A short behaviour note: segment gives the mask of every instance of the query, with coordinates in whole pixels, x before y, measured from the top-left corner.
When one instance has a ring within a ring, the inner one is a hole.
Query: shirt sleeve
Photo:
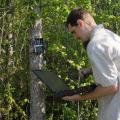
[[[97,44],[99,45],[95,45],[93,46],[89,56],[91,63],[93,71],[93,75],[96,82],[97,83],[104,87],[110,86],[114,84],[117,84],[117,69],[114,62],[113,57],[114,55],[112,54],[114,54],[113,50],[111,46],[110,47],[107,45],[101,44]]]

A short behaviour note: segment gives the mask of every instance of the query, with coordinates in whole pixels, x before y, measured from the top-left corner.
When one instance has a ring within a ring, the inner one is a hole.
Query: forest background
[[[30,87],[29,62],[29,51],[30,31],[34,24],[37,19],[42,19],[43,31],[43,39],[48,43],[48,47],[44,59],[46,60],[45,69],[53,71],[63,79],[66,81],[70,80],[71,81],[69,85],[72,89],[78,86],[78,82],[73,80],[78,78],[75,72],[78,68],[84,68],[89,66],[88,58],[87,57],[86,52],[83,48],[80,42],[74,39],[67,31],[64,24],[67,16],[71,9],[79,6],[84,8],[91,12],[95,19],[98,25],[99,24],[103,23],[105,27],[120,35],[120,0],[0,0],[0,115],[2,119],[7,120],[28,120],[30,117]],[[96,120],[97,112],[97,101],[83,101],[79,103],[73,103],[69,102],[63,103],[56,102],[54,101],[50,102],[46,100],[46,120],[76,120],[78,116],[78,111],[80,111],[79,115],[81,120]],[[81,86],[87,85],[93,82],[92,76],[90,76],[85,81],[80,83]],[[45,96],[52,95],[49,89],[45,88]],[[34,8],[39,8],[40,12],[36,13]],[[69,74],[73,74],[73,78],[69,78]]]

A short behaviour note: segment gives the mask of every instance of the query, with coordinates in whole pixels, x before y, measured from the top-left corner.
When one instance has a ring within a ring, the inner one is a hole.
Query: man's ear
[[[84,21],[80,19],[79,20],[78,18],[77,23],[80,27],[83,27],[84,25]]]

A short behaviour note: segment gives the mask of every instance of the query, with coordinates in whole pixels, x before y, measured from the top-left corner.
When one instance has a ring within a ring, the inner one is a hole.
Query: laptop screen
[[[66,85],[64,81],[59,78],[55,73],[49,71],[39,70],[34,70],[32,71],[36,74],[34,75],[37,75],[38,78],[49,87],[52,91],[53,92],[55,93],[66,90],[70,90],[68,86]]]

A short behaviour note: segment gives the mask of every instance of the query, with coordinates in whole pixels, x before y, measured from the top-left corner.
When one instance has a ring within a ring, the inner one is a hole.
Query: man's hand
[[[92,74],[92,68],[90,67],[87,68],[79,69],[79,74],[80,80],[85,80],[88,76]]]
[[[81,96],[77,94],[76,95],[68,96],[63,97],[62,99],[68,101],[77,101],[81,100]]]

